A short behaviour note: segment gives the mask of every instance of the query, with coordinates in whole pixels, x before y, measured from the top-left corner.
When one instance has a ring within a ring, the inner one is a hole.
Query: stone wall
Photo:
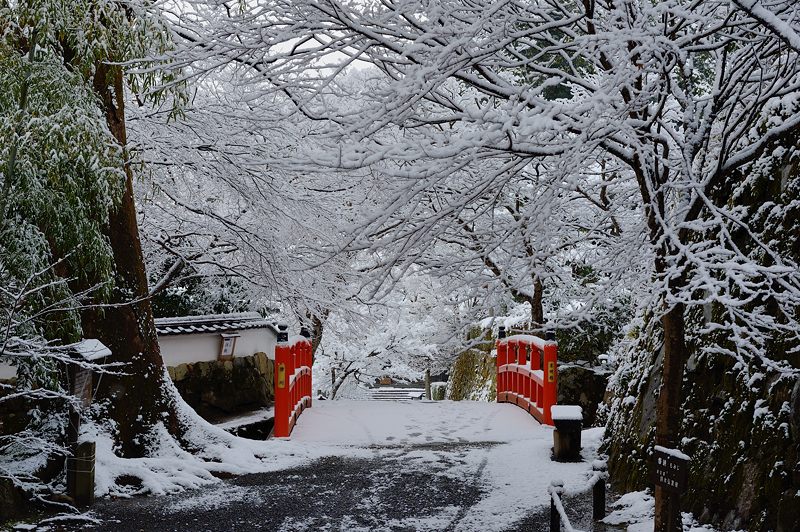
[[[203,417],[213,420],[232,414],[260,407],[272,405],[274,400],[273,382],[274,378],[274,362],[264,353],[257,353],[251,356],[239,357],[226,361],[197,362],[192,364],[183,364],[168,368],[169,374],[185,401]]]
[[[452,367],[446,390],[446,398],[450,400],[467,400],[494,401],[496,397],[496,365],[495,358],[489,354],[480,350],[472,349],[459,355]]]
[[[725,529],[744,529],[752,531],[776,530],[780,532],[795,530],[800,522],[800,466],[797,461],[800,448],[800,380],[796,374],[771,372],[763,368],[745,367],[728,357],[693,354],[689,360],[683,386],[681,450],[692,457],[689,479],[689,490],[682,500],[683,510],[692,512],[704,522],[712,522]],[[658,333],[650,333],[642,338],[612,379],[608,401],[609,415],[607,430],[612,480],[620,492],[649,488],[650,455],[654,433],[655,403],[661,378],[659,370],[662,355]]]
[[[583,427],[595,426],[598,424],[597,413],[599,406],[603,403],[609,378],[611,372],[601,368],[569,364],[560,364],[558,371],[558,388],[557,403],[565,405],[578,405],[582,407],[583,413]]]

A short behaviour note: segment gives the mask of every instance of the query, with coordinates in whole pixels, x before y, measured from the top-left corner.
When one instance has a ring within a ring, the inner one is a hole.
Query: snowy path
[[[288,470],[255,473],[175,495],[98,502],[97,515],[106,522],[100,529],[161,530],[428,530],[487,531],[537,530],[542,520],[541,508],[548,503],[547,487],[553,478],[563,479],[567,487],[583,486],[601,433],[595,429],[584,431],[584,463],[558,464],[551,461],[552,429],[539,425],[521,409],[508,404],[472,402],[419,402],[319,401],[302,415],[290,440],[264,442],[275,455],[276,463],[303,464]]]

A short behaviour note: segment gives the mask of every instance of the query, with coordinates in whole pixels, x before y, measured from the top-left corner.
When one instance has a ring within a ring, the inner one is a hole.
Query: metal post
[[[598,472],[600,477],[593,487],[593,520],[600,520],[605,517],[606,501],[606,476],[607,466],[604,461],[595,461],[593,464],[593,471]]]

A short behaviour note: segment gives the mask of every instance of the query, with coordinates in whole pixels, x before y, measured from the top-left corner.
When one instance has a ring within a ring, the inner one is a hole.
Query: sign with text
[[[654,455],[655,461],[655,466],[652,475],[652,481],[657,485],[668,491],[676,493],[682,493],[686,490],[688,475],[689,457],[678,451],[656,446]]]
[[[72,386],[71,392],[75,397],[79,398],[83,407],[87,407],[91,404],[92,394],[92,374],[90,370],[77,366],[73,366],[72,371]]]
[[[286,384],[286,369],[285,364],[281,363],[278,366],[278,379],[277,388],[285,388]]]

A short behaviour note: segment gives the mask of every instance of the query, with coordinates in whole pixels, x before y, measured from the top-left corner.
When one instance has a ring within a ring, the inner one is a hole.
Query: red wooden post
[[[302,397],[301,399],[307,407],[311,407],[312,403],[312,377],[311,368],[313,363],[312,354],[312,349],[311,334],[307,327],[301,327],[300,335],[306,340],[301,345],[302,358],[301,365],[305,367],[309,368],[309,372],[301,378],[303,383],[302,390]]]
[[[298,401],[298,397],[299,383],[296,378],[294,384],[291,389],[291,398],[290,413],[293,413]],[[290,376],[294,376],[297,368],[297,344],[295,343],[292,347],[291,354],[291,369]]]
[[[274,381],[274,393],[275,397],[274,406],[274,426],[273,435],[276,437],[289,437],[289,417],[291,412],[289,383],[291,374],[289,369],[291,356],[291,349],[288,344],[288,335],[286,331],[286,326],[279,326],[278,338],[278,342],[275,348]]]
[[[551,406],[555,405],[557,400],[557,345],[554,340],[554,334],[548,332],[548,340],[544,348],[544,354],[543,397],[542,406],[544,421],[545,424],[553,425],[551,410]]]
[[[531,345],[531,355],[530,366],[532,370],[541,370],[540,363],[540,351],[538,347]]]
[[[500,373],[499,371],[500,367],[508,363],[508,348],[507,343],[505,340],[506,335],[505,328],[501,326],[498,333],[498,339],[496,344],[497,354],[496,362],[497,366],[497,382],[496,389],[498,402],[500,399],[500,394],[507,391],[507,373]]]
[[[312,358],[312,346],[310,340],[305,341],[305,365],[309,368],[309,372],[305,377],[306,386],[305,388],[307,399],[307,406],[310,407],[312,406],[312,375],[311,368],[313,363]]]
[[[507,352],[508,364],[512,364],[516,362],[516,358],[515,345],[513,341],[509,340],[507,343]],[[508,381],[508,391],[514,393],[516,392],[516,373],[510,371],[508,374],[509,383]]]

